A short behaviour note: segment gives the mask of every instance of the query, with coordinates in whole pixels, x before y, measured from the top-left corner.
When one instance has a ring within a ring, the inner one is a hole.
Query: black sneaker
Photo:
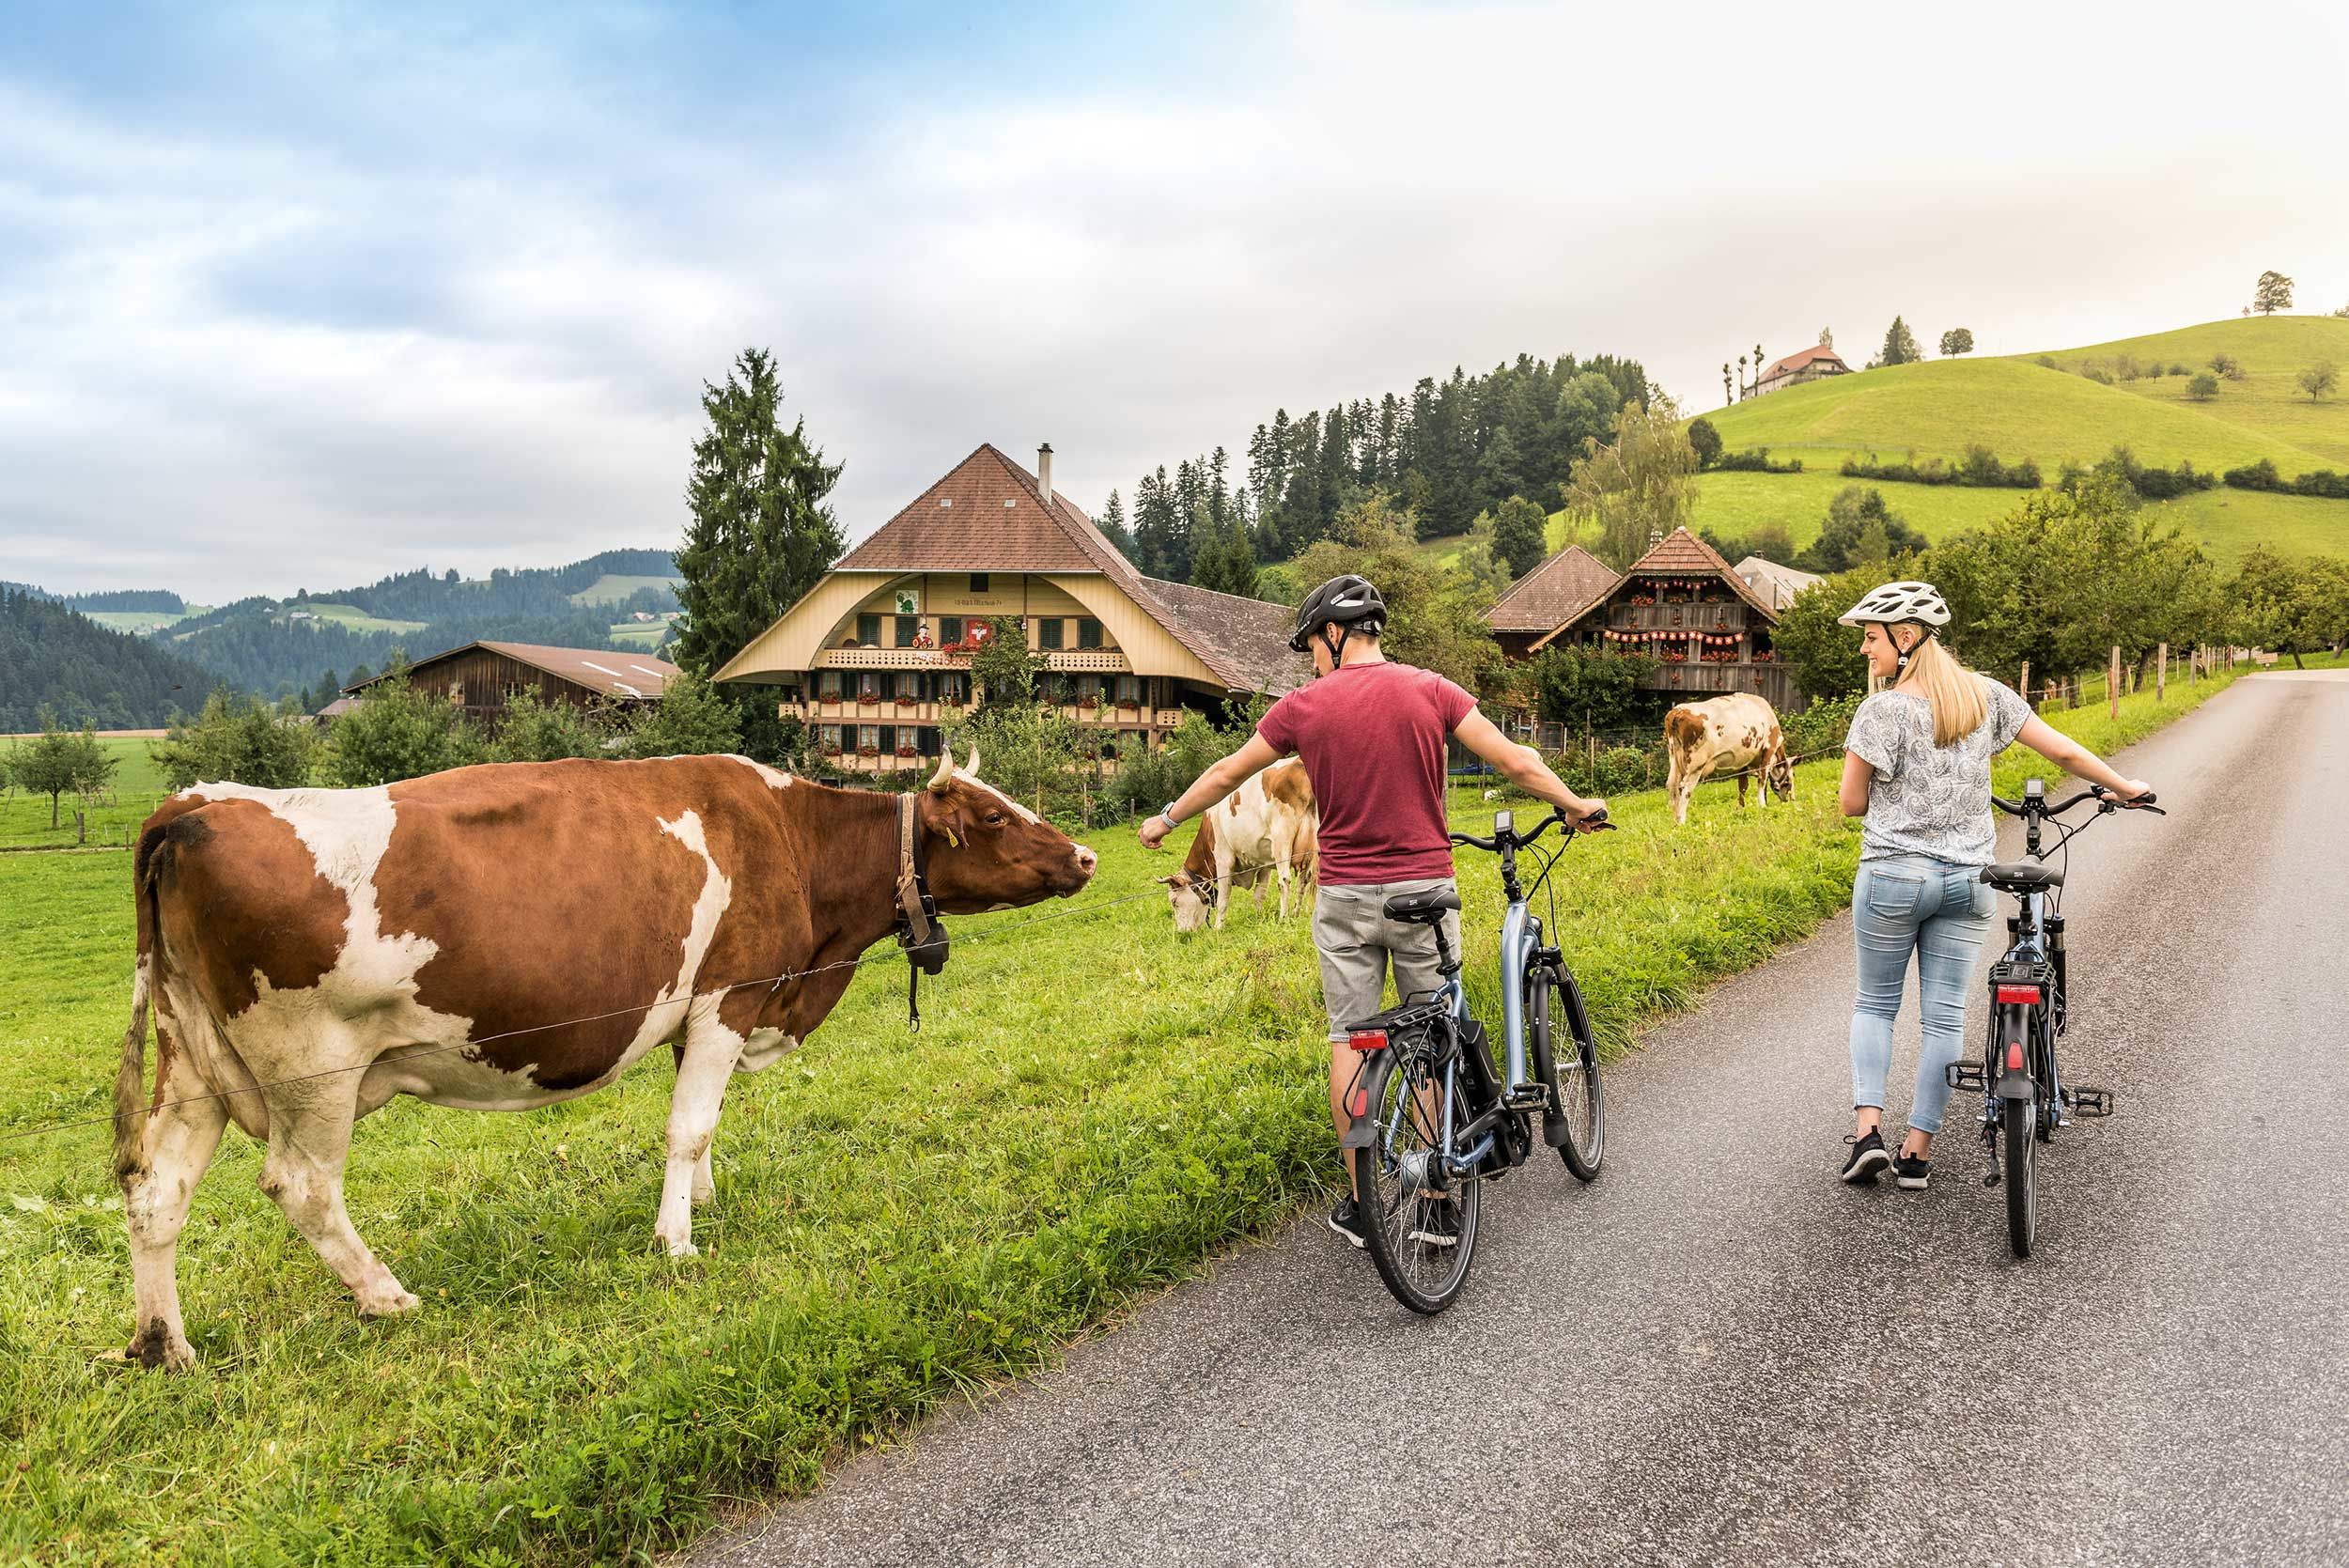
[[[1456,1204],[1450,1195],[1423,1194],[1416,1203],[1417,1217],[1408,1239],[1428,1246],[1441,1248],[1457,1247],[1459,1225]]]
[[[1930,1162],[1927,1158],[1904,1153],[1893,1157],[1892,1166],[1897,1186],[1903,1189],[1921,1190],[1927,1188]]]
[[[1366,1235],[1357,1203],[1353,1198],[1349,1197],[1341,1201],[1330,1212],[1328,1218],[1329,1227],[1357,1249],[1366,1248]]]
[[[1873,1186],[1878,1173],[1892,1164],[1890,1157],[1885,1149],[1878,1131],[1873,1130],[1858,1138],[1848,1136],[1843,1141],[1853,1148],[1840,1177],[1846,1184],[1858,1186]]]

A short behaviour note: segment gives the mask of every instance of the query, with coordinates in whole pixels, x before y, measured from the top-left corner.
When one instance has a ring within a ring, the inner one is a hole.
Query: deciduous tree
[[[739,716],[735,701],[688,671],[665,685],[659,700],[644,705],[629,717],[623,747],[627,754],[640,758],[738,752],[740,744]]]
[[[2289,310],[2293,302],[2294,280],[2273,269],[2262,272],[2256,283],[2252,307],[2263,315],[2272,315],[2279,310]]]
[[[1969,329],[1961,327],[1946,331],[1941,336],[1938,349],[1944,357],[1957,357],[1972,351],[1975,346],[1973,336]]]
[[[1493,551],[1507,567],[1511,579],[1521,577],[1547,557],[1547,516],[1537,504],[1522,496],[1511,496],[1494,514]]]
[[[1675,405],[1666,396],[1656,394],[1645,407],[1627,403],[1618,412],[1612,443],[1602,446],[1595,436],[1560,489],[1567,510],[1577,520],[1596,522],[1599,537],[1595,555],[1619,570],[1626,569],[1646,549],[1651,536],[1668,535],[1689,520],[1695,500],[1696,456]]]
[[[102,788],[115,771],[117,762],[98,740],[93,727],[86,725],[77,731],[61,728],[54,710],[44,706],[39,709],[40,734],[29,742],[11,751],[7,760],[10,783],[29,794],[46,794],[52,800],[52,829],[59,826],[61,796],[66,793],[88,794]]]
[[[2337,387],[2339,380],[2338,367],[2330,362],[2321,362],[2300,372],[2295,380],[2297,384],[2314,402]]]
[[[215,689],[196,718],[174,723],[149,753],[163,773],[166,787],[175,792],[202,782],[229,781],[268,788],[296,788],[310,784],[317,737],[307,721],[274,709],[256,698]]]

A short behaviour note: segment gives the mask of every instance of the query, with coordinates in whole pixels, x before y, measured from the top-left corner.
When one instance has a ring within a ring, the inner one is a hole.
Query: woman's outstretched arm
[[[2101,785],[2127,800],[2149,792],[2149,786],[2141,782],[2124,779],[2086,747],[2048,724],[2035,715],[2027,722],[2016,739],[2075,776]]]

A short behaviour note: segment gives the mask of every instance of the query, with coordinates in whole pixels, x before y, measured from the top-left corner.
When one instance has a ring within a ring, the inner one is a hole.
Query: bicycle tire
[[[1578,1029],[1579,1009],[1553,1005],[1553,997],[1563,1002],[1565,982],[1554,975],[1536,975],[1529,985],[1528,1029],[1536,1075],[1550,1092],[1554,1125],[1546,1117],[1546,1126],[1563,1124],[1564,1140],[1557,1148],[1570,1173],[1586,1183],[1595,1180],[1602,1167],[1605,1138],[1605,1098],[1597,1050],[1585,1022]],[[1573,1048],[1562,1064],[1554,1050],[1554,1021],[1562,1012],[1567,1021],[1566,1035]]]
[[[2031,1101],[2001,1101],[2001,1123],[2005,1168],[2003,1172],[2011,1249],[2016,1259],[2029,1259],[2034,1244],[2037,1209],[2036,1176],[2037,1151],[2040,1141],[2038,1101],[2035,1092]]]
[[[1466,1281],[1478,1234],[1483,1183],[1473,1176],[1446,1178],[1444,1186],[1456,1215],[1457,1242],[1446,1249],[1412,1239],[1411,1232],[1427,1213],[1421,1181],[1406,1169],[1411,1155],[1424,1155],[1439,1137],[1444,1089],[1440,1064],[1408,1048],[1389,1048],[1372,1065],[1363,1083],[1374,1129],[1373,1146],[1356,1151],[1357,1203],[1370,1250],[1383,1282],[1398,1301],[1418,1314],[1436,1316],[1455,1302]],[[1422,1093],[1432,1093],[1436,1102],[1427,1113],[1417,1110]],[[1455,1126],[1464,1123],[1464,1104],[1454,1114]],[[1437,1138],[1427,1137],[1431,1116]]]

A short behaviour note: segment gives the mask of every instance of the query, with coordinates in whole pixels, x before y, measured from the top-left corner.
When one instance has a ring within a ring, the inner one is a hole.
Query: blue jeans
[[[1939,1131],[1949,1094],[1944,1072],[1962,1048],[1967,1003],[1973,970],[1996,908],[1994,890],[1979,880],[1979,866],[1952,864],[1921,855],[1863,861],[1859,868],[1853,902],[1858,955],[1857,997],[1850,1032],[1855,1107],[1883,1108],[1892,1039],[1911,952],[1917,955],[1922,1043],[1908,1126],[1928,1135]]]

